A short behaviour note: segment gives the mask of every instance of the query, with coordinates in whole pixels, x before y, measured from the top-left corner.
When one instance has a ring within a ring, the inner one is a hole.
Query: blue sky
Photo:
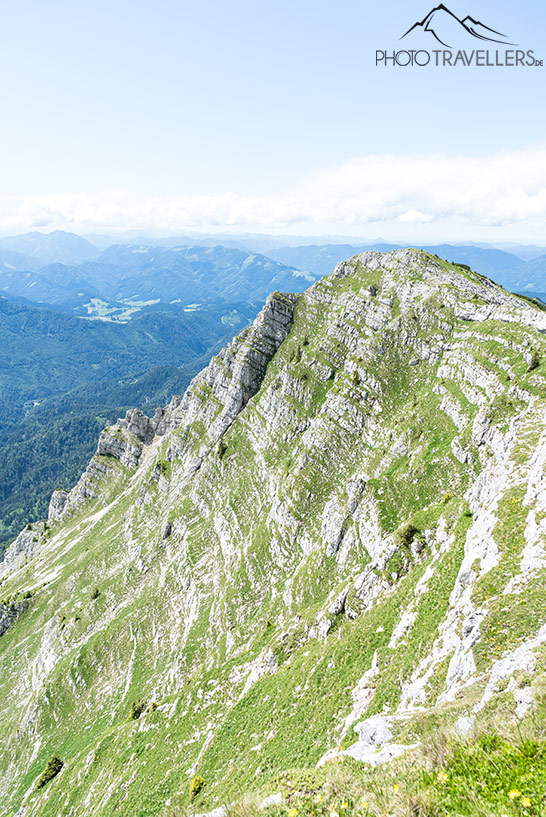
[[[0,230],[5,233],[30,228],[114,229],[217,230],[399,236],[450,238],[540,240],[546,220],[546,68],[375,68],[375,49],[407,47],[398,39],[413,22],[424,17],[434,4],[421,0],[383,2],[283,0],[268,4],[254,1],[117,0],[73,3],[66,0],[19,0],[2,8],[0,96],[4,118],[0,139]],[[482,0],[454,0],[446,5],[460,17],[471,14],[546,60],[546,4]],[[445,196],[422,189],[426,181],[439,189],[450,178]],[[499,199],[512,196],[512,206],[499,208]],[[473,174],[461,172],[467,158]],[[467,197],[473,179],[478,188]]]

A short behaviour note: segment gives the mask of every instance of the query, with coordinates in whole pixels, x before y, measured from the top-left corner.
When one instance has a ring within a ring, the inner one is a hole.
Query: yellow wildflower
[[[521,796],[521,792],[517,789],[513,789],[509,791],[508,796],[510,800],[513,800]]]
[[[296,817],[296,816],[298,812],[296,808],[294,807],[292,807],[288,812],[289,817]]]
[[[395,784],[393,787],[394,792],[398,792],[400,787],[399,788],[399,784]]]
[[[521,804],[524,808],[528,808],[531,806],[531,802],[529,798],[527,797],[522,797],[521,800]]]
[[[348,803],[346,802],[342,802],[341,804],[341,808],[342,810],[346,810],[348,807]]]
[[[319,804],[322,802],[322,798],[321,794],[316,794],[314,798],[313,797],[313,801],[315,804]]]
[[[447,773],[443,770],[439,770],[436,775],[436,779],[438,783],[442,783],[447,782],[448,778],[448,777]]]

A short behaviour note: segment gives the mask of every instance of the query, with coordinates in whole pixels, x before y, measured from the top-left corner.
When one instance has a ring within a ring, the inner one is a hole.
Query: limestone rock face
[[[100,435],[97,450],[97,456],[109,456],[115,458],[123,464],[130,468],[137,468],[142,452],[143,446],[141,441],[133,434],[119,425],[104,430]]]
[[[55,521],[61,518],[67,502],[69,495],[67,491],[60,489],[54,491],[51,497],[48,513],[48,521]]]
[[[100,435],[97,450],[97,456],[111,456],[130,468],[137,468],[144,448],[153,441],[156,430],[156,423],[154,419],[148,417],[141,410],[133,409],[127,412],[125,418],[118,420],[116,424],[104,430]]]
[[[96,454],[74,489],[53,496],[49,525],[21,533],[0,565],[2,605],[30,589],[33,603],[16,619],[1,611],[11,629],[0,641],[0,693],[11,705],[0,712],[0,817],[25,809],[25,817],[91,813],[127,817],[141,812],[166,814],[169,798],[183,797],[193,775],[205,778],[204,807],[230,801],[233,791],[265,785],[276,772],[329,760],[342,753],[375,766],[409,750],[425,726],[448,718],[462,730],[499,713],[522,720],[532,716],[544,688],[546,526],[546,311],[466,269],[414,249],[385,254],[365,253],[343,263],[300,296],[273,294],[252,326],[215,357],[182,394],[149,418],[135,410],[101,434]],[[47,758],[70,746],[63,771],[44,794],[29,787]],[[147,704],[138,720],[127,722],[134,701]]]
[[[17,601],[8,606],[4,604],[0,603],[0,636],[2,636],[15,622],[19,616],[26,610],[28,603],[21,601]]]
[[[135,409],[127,411],[125,419],[118,420],[117,427],[124,428],[131,434],[132,434],[145,445],[149,445],[152,441],[156,432],[156,424],[154,420],[145,415],[142,411]]]
[[[23,565],[34,556],[36,546],[39,541],[39,533],[34,528],[25,528],[17,537],[5,552],[3,560],[0,564],[0,578],[5,574],[12,572]]]
[[[191,383],[183,398],[176,396],[169,405],[155,416],[157,435],[164,435],[171,431],[187,429],[186,434],[180,433],[173,447],[173,454],[185,463],[189,473],[193,473],[258,390],[263,380],[267,365],[289,332],[293,321],[293,312],[298,296],[275,293],[268,298],[264,307],[252,325],[235,338]],[[200,440],[196,440],[191,427],[197,419],[204,429]]]

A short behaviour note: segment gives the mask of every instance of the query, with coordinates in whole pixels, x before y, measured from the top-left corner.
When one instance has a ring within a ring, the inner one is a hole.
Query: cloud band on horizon
[[[418,230],[429,235],[481,230],[489,235],[502,232],[504,239],[516,234],[535,240],[545,233],[546,221],[546,146],[534,146],[483,157],[456,156],[444,154],[376,154],[357,158],[344,164],[316,172],[290,189],[264,196],[243,195],[231,192],[206,195],[182,195],[170,198],[147,197],[126,191],[107,191],[103,194],[68,193],[64,194],[27,196],[17,200],[0,197],[0,229],[4,234],[32,229],[88,231],[155,230],[175,232],[185,231],[302,232],[357,232],[364,229],[379,229],[383,235],[408,233]]]

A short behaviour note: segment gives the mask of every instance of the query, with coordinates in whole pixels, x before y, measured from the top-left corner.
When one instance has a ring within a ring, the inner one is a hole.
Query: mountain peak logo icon
[[[448,42],[460,40],[462,34],[465,37],[469,35],[483,41],[500,43],[504,45],[514,45],[516,44],[507,42],[506,35],[484,24],[468,15],[464,19],[460,19],[454,14],[442,3],[430,11],[423,20],[412,25],[401,38],[402,39],[411,33],[420,30],[431,34],[439,43],[448,48],[452,47]]]

